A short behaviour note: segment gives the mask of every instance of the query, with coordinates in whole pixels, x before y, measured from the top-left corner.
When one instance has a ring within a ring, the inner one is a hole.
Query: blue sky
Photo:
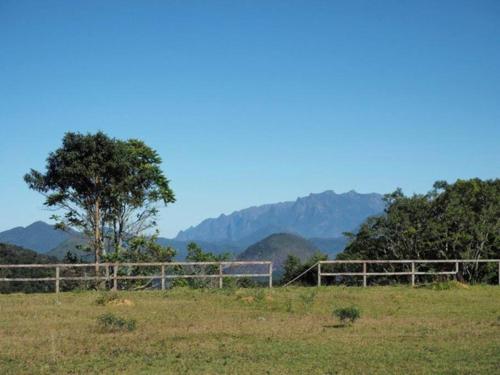
[[[65,131],[93,132],[99,130],[120,138],[140,138],[159,151],[179,201],[161,211],[160,232],[167,237],[204,219],[253,205],[286,200],[325,190],[386,193],[401,186],[406,193],[426,192],[437,179],[499,178],[500,154],[500,1],[492,1],[172,1],[42,1],[2,0],[0,6],[0,230],[49,218],[41,196],[28,190],[21,178],[30,168],[41,169],[48,153],[58,147]]]

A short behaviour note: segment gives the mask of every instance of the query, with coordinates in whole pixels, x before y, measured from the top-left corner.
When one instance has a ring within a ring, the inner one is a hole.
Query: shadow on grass
[[[323,328],[332,328],[336,329],[341,328],[346,328],[350,326],[343,324],[331,324],[329,325],[323,325]]]

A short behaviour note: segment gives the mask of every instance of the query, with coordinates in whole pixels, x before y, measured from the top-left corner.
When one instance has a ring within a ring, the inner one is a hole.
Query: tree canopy
[[[109,249],[119,252],[125,241],[134,237],[156,224],[157,203],[169,204],[175,201],[175,196],[169,185],[169,181],[161,170],[161,159],[156,151],[147,146],[144,142],[134,139],[124,141],[110,137],[101,132],[94,134],[65,133],[61,147],[49,154],[44,173],[33,169],[23,177],[30,188],[45,195],[45,206],[64,211],[64,216],[53,215],[59,228],[71,227],[82,230],[90,239],[97,263],[101,255]]]
[[[399,189],[384,197],[387,204],[384,215],[367,219],[356,234],[347,233],[351,240],[345,251],[338,256],[339,259],[500,259],[500,179],[490,180],[470,179],[472,180],[458,180],[452,184],[442,181],[435,182],[433,190],[426,194],[407,197]],[[481,272],[477,264],[464,266],[463,275],[474,281],[486,277],[487,272],[484,268]]]

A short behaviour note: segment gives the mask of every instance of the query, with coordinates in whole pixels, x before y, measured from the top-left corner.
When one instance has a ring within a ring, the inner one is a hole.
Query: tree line
[[[30,188],[43,194],[47,207],[63,212],[63,216],[53,215],[57,228],[76,228],[86,235],[97,264],[102,260],[121,261],[170,261],[176,253],[174,249],[160,246],[156,240],[158,234],[148,235],[155,228],[159,205],[165,205],[175,202],[175,196],[161,167],[162,161],[157,152],[138,139],[120,140],[102,133],[84,134],[70,132],[64,136],[61,147],[49,154],[44,172],[32,169],[24,178]],[[437,181],[428,193],[407,196],[399,189],[384,196],[386,206],[383,215],[368,218],[355,233],[345,233],[350,242],[337,259],[483,259],[500,258],[500,179],[484,180],[476,178],[452,183]],[[493,269],[474,263],[465,265],[461,271],[461,277],[473,281],[484,281],[493,277]],[[289,280],[304,270],[315,261],[326,258],[321,254],[303,265],[297,258],[289,257],[285,265],[284,281]],[[192,257],[203,257],[198,248],[192,247]]]
[[[368,218],[355,233],[344,233],[350,240],[344,251],[338,255],[336,259],[377,259],[384,260],[423,259],[476,259],[500,259],[500,179],[483,180],[475,178],[467,180],[457,180],[454,184],[438,180],[428,193],[405,196],[400,189],[384,196],[386,207],[382,215]],[[497,280],[497,264],[463,264],[459,276],[465,280],[475,282]],[[290,257],[285,267],[285,278],[291,279],[305,269],[310,262],[303,264]]]

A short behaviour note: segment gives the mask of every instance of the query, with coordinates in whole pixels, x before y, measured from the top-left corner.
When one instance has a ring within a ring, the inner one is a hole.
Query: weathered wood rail
[[[273,287],[273,263],[269,261],[227,261],[223,262],[162,262],[140,263],[108,263],[60,264],[0,264],[0,270],[5,269],[54,269],[54,276],[48,277],[18,277],[12,278],[0,277],[0,282],[33,282],[38,281],[55,283],[55,292],[60,292],[61,281],[104,281],[112,284],[111,289],[117,290],[119,280],[160,280],[161,289],[166,289],[166,280],[179,279],[218,279],[218,287],[222,289],[224,278],[267,278],[269,288]],[[460,264],[498,263],[498,282],[500,286],[500,259],[420,260],[414,260],[334,260],[320,261],[289,282],[285,286],[290,285],[312,269],[317,268],[317,285],[321,286],[323,277],[361,277],[365,288],[368,284],[368,277],[385,276],[410,276],[412,286],[416,285],[416,277],[426,275],[448,275],[457,276],[460,270]],[[218,269],[218,273],[194,273],[188,274],[168,273],[169,269],[176,267],[186,267],[189,266],[195,267],[212,266]],[[128,267],[158,267],[159,273],[143,275],[120,275],[119,270]],[[223,272],[228,268],[240,266],[260,266],[267,266],[267,272],[257,273],[231,273]],[[390,265],[396,264],[409,266],[410,270],[398,271],[381,271],[371,272],[367,269],[369,265]],[[321,267],[330,265],[362,265],[362,272],[341,271],[337,272],[326,271]],[[93,269],[97,270],[97,274],[93,276],[86,275],[82,276],[63,276],[60,271],[74,268]],[[450,271],[421,270],[417,267],[426,264],[454,264],[454,269]],[[100,274],[102,269],[105,274]]]
[[[118,290],[118,280],[160,280],[162,291],[166,286],[166,280],[173,279],[206,279],[217,278],[219,288],[223,288],[223,282],[224,278],[268,278],[268,287],[272,289],[273,283],[272,261],[224,261],[222,262],[161,262],[139,263],[101,263],[67,264],[0,264],[0,270],[5,269],[54,269],[55,273],[53,277],[34,277],[0,278],[0,281],[9,282],[32,282],[36,281],[55,282],[55,292],[60,293],[60,281],[104,281],[113,283],[112,290]],[[218,267],[218,273],[184,274],[178,274],[168,273],[169,268],[180,267],[185,267],[192,266],[198,267],[211,266]],[[156,267],[160,270],[159,274],[141,275],[119,275],[119,270],[128,267]],[[267,272],[263,273],[224,273],[224,270],[236,266],[267,266]],[[98,273],[94,276],[62,276],[61,271],[65,269],[73,269],[71,268],[96,269]],[[104,274],[100,275],[102,269]]]
[[[323,277],[352,276],[358,276],[362,277],[364,287],[367,286],[368,277],[381,276],[411,276],[411,283],[414,287],[416,283],[416,276],[421,275],[451,275],[456,276],[460,270],[460,264],[469,263],[475,264],[480,263],[498,263],[498,283],[500,286],[500,259],[483,259],[475,260],[471,259],[439,260],[416,260],[334,260],[320,261],[314,266],[317,266],[317,285],[321,286]],[[411,270],[407,271],[389,272],[368,272],[367,268],[369,264],[386,265],[395,264],[406,265],[410,265]],[[322,272],[322,265],[351,265],[353,264],[362,265],[362,272],[348,272],[344,271],[338,272]],[[454,271],[419,271],[416,266],[424,264],[454,264]]]

